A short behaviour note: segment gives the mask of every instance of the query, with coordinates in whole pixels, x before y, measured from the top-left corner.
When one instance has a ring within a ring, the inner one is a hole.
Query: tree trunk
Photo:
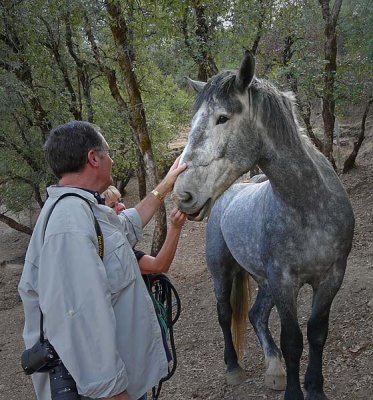
[[[102,59],[87,15],[84,15],[85,21],[85,29],[87,38],[90,43],[94,57],[100,70],[106,77],[111,94],[117,104],[120,113],[125,123],[128,123],[131,129],[133,142],[135,143],[138,166],[136,173],[138,184],[139,198],[141,199],[146,196],[146,171],[142,154],[140,150],[139,138],[136,132],[136,128],[128,105],[122,95],[118,85],[115,71],[107,66]]]
[[[323,152],[323,145],[322,141],[315,136],[311,123],[311,106],[309,102],[304,103],[301,99],[299,95],[298,86],[298,82],[297,78],[291,70],[285,75],[292,91],[297,97],[297,102],[299,111],[302,118],[305,124],[308,135],[319,150]],[[282,55],[282,62],[284,67],[288,67],[291,60],[294,54],[294,51],[292,47],[296,41],[293,35],[290,35],[285,38],[285,42],[284,49]]]
[[[143,158],[140,152],[139,148],[136,149],[137,160],[138,160],[136,173],[137,173],[138,186],[139,198],[141,200],[145,197],[147,192],[146,175],[146,167],[145,167]]]
[[[205,82],[211,77],[217,74],[218,70],[209,48],[209,44],[211,41],[209,33],[209,27],[206,20],[205,11],[205,6],[199,1],[195,0],[191,2],[195,13],[197,25],[195,30],[198,40],[198,53],[197,57],[198,61],[198,80]]]
[[[266,11],[267,11],[264,3],[263,0],[260,0],[259,3],[260,7],[259,16],[258,22],[256,28],[256,33],[251,49],[251,51],[255,56],[264,31],[263,26],[266,15]],[[259,174],[260,170],[258,166],[256,165],[249,171],[250,173],[250,177],[252,177]]]
[[[87,118],[88,122],[93,123],[94,121],[94,116],[92,104],[91,93],[91,80],[90,76],[88,72],[86,63],[83,59],[79,58],[74,49],[72,37],[72,33],[70,21],[70,16],[67,12],[64,17],[66,32],[65,38],[66,40],[66,45],[71,56],[74,60],[77,67],[78,83],[81,85],[86,106],[87,110]]]
[[[128,94],[134,131],[138,138],[139,148],[143,157],[149,183],[154,188],[158,182],[158,177],[156,165],[148,132],[144,107],[131,55],[133,51],[129,42],[129,35],[127,23],[123,14],[119,0],[106,0],[105,2],[107,11],[109,15],[109,23],[116,47],[118,56],[118,61],[125,85]],[[155,217],[155,228],[153,238],[152,251],[152,255],[158,252],[162,246],[166,236],[167,231],[166,220],[166,212],[163,204]]]
[[[333,156],[333,145],[335,118],[335,109],[334,86],[335,76],[337,69],[337,64],[336,60],[337,56],[337,40],[336,27],[339,14],[341,8],[342,0],[335,0],[332,10],[330,10],[330,0],[318,0],[322,8],[322,13],[325,24],[325,34],[324,55],[326,60],[324,74],[323,103],[322,114],[324,125],[324,136],[323,153],[331,162],[336,169],[336,167]]]
[[[315,146],[322,152],[323,150],[323,145],[322,141],[318,138],[316,136],[314,133],[313,128],[311,124],[311,106],[309,103],[305,104],[300,100],[298,98],[298,104],[300,112],[300,113],[305,124],[308,135],[311,139]]]
[[[29,235],[32,235],[33,230],[29,227],[20,223],[9,217],[1,213],[0,214],[0,221],[4,223],[13,229],[14,229],[20,232],[25,233]]]
[[[361,129],[358,138],[358,140],[354,142],[354,146],[352,151],[351,153],[344,163],[343,172],[343,173],[347,173],[349,171],[354,167],[357,156],[365,136],[366,121],[369,111],[370,107],[373,102],[373,97],[371,97],[368,101],[365,108],[363,115],[361,126]]]
[[[196,20],[195,34],[197,38],[197,44],[190,40],[190,36],[188,31],[187,16],[190,9],[189,7],[186,8],[181,23],[181,28],[184,38],[184,42],[188,50],[190,55],[198,67],[198,80],[205,82],[211,77],[218,73],[218,69],[212,55],[209,47],[211,42],[209,26],[206,21],[205,10],[205,6],[199,3],[201,1],[194,0],[191,2]]]
[[[255,39],[251,48],[252,53],[255,55],[259,46],[260,41],[262,37],[264,29],[263,26],[266,15],[267,10],[263,0],[260,0],[259,3],[260,7],[258,23],[257,23]]]
[[[120,193],[123,195],[126,193],[126,189],[125,189],[130,180],[133,176],[134,175],[134,171],[132,168],[128,168],[115,184]]]

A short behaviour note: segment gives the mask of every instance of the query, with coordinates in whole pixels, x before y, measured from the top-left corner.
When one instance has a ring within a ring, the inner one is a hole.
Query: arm
[[[152,193],[150,193],[135,207],[139,214],[140,215],[143,227],[147,224],[162,204],[163,200],[161,200]],[[179,174],[183,172],[187,168],[187,164],[178,165],[180,157],[178,157],[172,166],[164,179],[159,183],[155,189],[163,198],[169,193],[173,190],[173,186]]]
[[[170,266],[174,258],[177,246],[180,236],[182,228],[186,220],[186,214],[175,208],[170,215],[170,219],[171,225],[167,232],[167,236],[163,245],[156,257],[145,255],[139,260],[139,266],[142,274],[159,273],[168,272]]]

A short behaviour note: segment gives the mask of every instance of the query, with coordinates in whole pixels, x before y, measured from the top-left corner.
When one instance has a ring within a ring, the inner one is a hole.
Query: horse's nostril
[[[179,206],[182,202],[185,203],[189,201],[192,197],[192,195],[188,192],[180,193],[174,192],[172,195],[172,200]]]
[[[191,200],[193,196],[192,195],[191,193],[187,192],[186,191],[183,195],[182,200],[185,202],[187,202]]]

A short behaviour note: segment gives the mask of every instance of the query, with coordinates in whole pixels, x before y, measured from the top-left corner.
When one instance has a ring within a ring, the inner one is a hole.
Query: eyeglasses
[[[113,159],[115,158],[117,154],[117,150],[115,149],[108,149],[107,151],[109,155],[110,158]]]
[[[103,152],[107,152],[110,158],[113,159],[115,158],[117,151],[116,149],[96,149],[99,151]]]

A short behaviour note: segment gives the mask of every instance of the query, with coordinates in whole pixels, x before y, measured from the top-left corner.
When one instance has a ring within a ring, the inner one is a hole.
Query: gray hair
[[[84,121],[71,121],[71,122],[58,126],[51,131],[44,145],[45,156],[48,163],[54,173],[59,179],[65,174],[71,172],[77,172],[83,169],[87,161],[87,157],[88,151],[92,149],[104,150],[104,139],[98,126]]]

